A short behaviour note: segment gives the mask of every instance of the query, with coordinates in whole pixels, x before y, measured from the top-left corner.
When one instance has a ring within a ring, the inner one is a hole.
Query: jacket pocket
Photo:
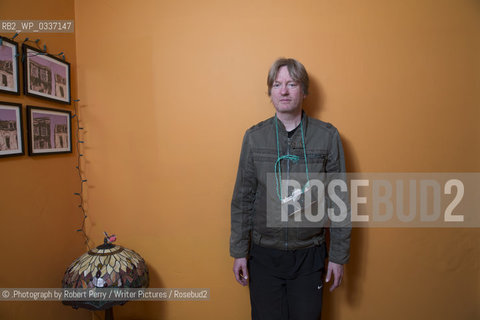
[[[253,160],[256,162],[267,162],[274,163],[277,159],[278,155],[276,150],[272,149],[262,148],[254,148],[253,151]]]

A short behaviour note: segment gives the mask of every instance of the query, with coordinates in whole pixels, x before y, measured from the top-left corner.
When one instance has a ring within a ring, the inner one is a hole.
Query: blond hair
[[[289,73],[293,80],[297,82],[301,85],[304,95],[308,95],[309,82],[309,78],[306,70],[304,66],[298,61],[294,59],[290,58],[278,58],[272,65],[269,71],[267,79],[268,93],[269,97],[271,94],[271,89],[276,78],[278,72],[281,67],[286,66]]]

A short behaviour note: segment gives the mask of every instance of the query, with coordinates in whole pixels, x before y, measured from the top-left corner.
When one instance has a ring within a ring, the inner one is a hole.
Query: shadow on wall
[[[364,228],[352,228],[351,243],[351,258],[349,263],[346,267],[346,286],[348,303],[353,306],[360,304],[361,294],[360,282],[366,272],[365,267],[367,265],[366,258],[366,248],[368,247],[367,230]],[[358,162],[354,154],[353,147],[349,140],[341,136],[344,149],[347,167],[347,172],[358,172],[356,165]]]
[[[332,320],[338,318],[339,311],[342,307],[336,297],[340,296],[341,291],[346,291],[346,301],[351,306],[355,306],[361,304],[361,280],[366,271],[365,251],[367,246],[367,233],[365,229],[361,228],[356,228],[352,230],[351,240],[350,259],[349,263],[345,267],[345,273],[342,285],[331,294],[328,290],[333,280],[324,287],[324,293],[322,319],[323,318]],[[326,101],[324,92],[320,84],[315,78],[310,77],[310,91],[304,105],[304,109],[309,116],[322,120],[320,115]],[[344,149],[347,172],[358,172],[357,161],[354,152],[354,148],[348,139],[341,135],[342,144]],[[329,242],[328,236],[327,241]]]
[[[313,77],[309,76],[310,83],[309,88],[309,93],[303,105],[305,112],[310,116],[319,119],[320,112],[323,107],[324,102],[324,98],[323,90],[320,84]]]

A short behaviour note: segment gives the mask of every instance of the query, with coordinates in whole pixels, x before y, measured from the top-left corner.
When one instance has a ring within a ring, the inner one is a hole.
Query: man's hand
[[[246,286],[248,283],[247,258],[235,258],[234,260],[233,271],[237,282],[241,284],[242,286]]]
[[[332,274],[333,273],[334,280],[332,285],[330,287],[329,291],[331,292],[338,287],[341,283],[343,277],[344,269],[343,264],[338,264],[330,261],[329,260],[327,269],[326,282],[329,282]]]

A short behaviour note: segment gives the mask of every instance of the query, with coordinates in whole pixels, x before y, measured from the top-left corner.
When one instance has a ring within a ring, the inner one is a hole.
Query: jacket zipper
[[[288,220],[287,218],[285,229],[285,237],[284,246],[285,250],[288,250]],[[291,154],[290,153],[290,148],[291,138],[289,137],[287,137],[287,155]],[[290,160],[287,160],[287,179],[289,179],[290,169]],[[288,189],[287,191],[287,196],[288,194]]]

